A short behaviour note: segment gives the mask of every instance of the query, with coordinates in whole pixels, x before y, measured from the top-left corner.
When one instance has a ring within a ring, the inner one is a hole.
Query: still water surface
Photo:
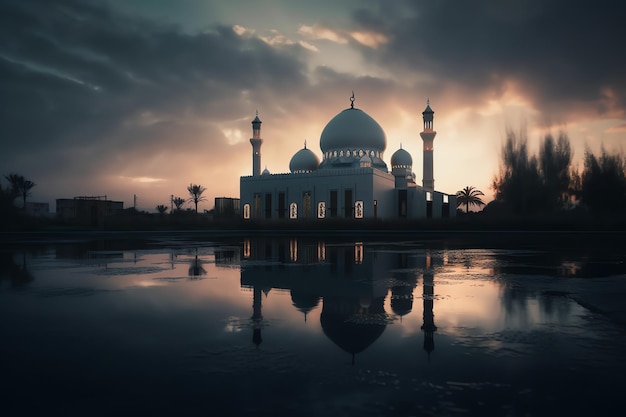
[[[594,251],[560,250],[536,244],[501,246],[401,239],[237,238],[225,240],[168,236],[146,240],[73,240],[4,246],[0,254],[0,313],[3,415],[247,415],[336,416],[577,415],[600,412],[620,405],[626,383],[626,334],[624,326],[581,301],[591,287],[610,293],[608,286],[626,280],[623,250]]]

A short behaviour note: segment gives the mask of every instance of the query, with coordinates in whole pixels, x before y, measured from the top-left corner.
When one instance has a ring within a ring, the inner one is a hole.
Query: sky
[[[422,113],[428,99],[435,113],[434,172],[436,190],[452,194],[468,185],[484,191],[486,203],[493,199],[492,180],[499,170],[501,149],[507,129],[526,129],[530,148],[535,152],[546,133],[566,132],[573,146],[574,164],[581,168],[585,150],[621,152],[626,136],[626,103],[625,4],[613,1],[575,2],[567,0],[394,0],[264,0],[0,0],[0,183],[6,187],[5,174],[18,173],[37,184],[28,201],[49,202],[53,212],[56,199],[100,195],[153,213],[157,204],[170,205],[170,196],[188,198],[187,186],[192,183],[207,187],[198,210],[212,210],[215,197],[239,197],[239,177],[252,174],[251,122],[257,112],[262,122],[262,167],[273,173],[289,172],[289,159],[305,145],[320,157],[319,138],[325,124],[349,105],[354,90],[356,106],[377,120],[388,136],[384,160],[388,163],[399,146],[411,153],[418,184],[422,177]]]

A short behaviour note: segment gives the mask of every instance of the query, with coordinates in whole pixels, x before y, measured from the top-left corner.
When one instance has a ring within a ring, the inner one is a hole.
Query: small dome
[[[320,162],[317,156],[309,149],[307,149],[305,144],[305,147],[294,154],[290,161],[289,168],[292,173],[300,173],[309,172],[317,170]]]
[[[262,171],[262,175],[270,175],[270,171],[267,168],[267,167]]]
[[[392,155],[391,160],[391,164],[393,170],[394,167],[407,168],[412,167],[412,158],[410,154],[404,149],[400,148]]]
[[[320,140],[320,147],[322,152],[331,151],[337,149],[370,149],[376,151],[383,152],[386,147],[386,136],[380,125],[371,117],[366,113],[359,109],[355,108],[349,108],[339,113],[327,124],[322,132]]]

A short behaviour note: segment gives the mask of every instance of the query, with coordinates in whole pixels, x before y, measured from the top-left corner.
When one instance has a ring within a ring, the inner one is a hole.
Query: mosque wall
[[[392,175],[373,168],[357,168],[353,169],[340,169],[299,174],[282,174],[242,177],[240,182],[241,204],[244,218],[276,220],[295,218],[299,219],[348,218],[375,218],[388,219],[393,217],[394,210],[393,195],[394,180]]]
[[[395,179],[391,174],[369,168],[329,170],[297,174],[282,174],[242,177],[240,182],[242,211],[244,219],[261,219],[270,220],[305,219],[357,218],[386,220],[401,218],[413,219],[451,217],[456,214],[456,197],[436,191],[429,191],[415,185],[402,189],[395,189]]]

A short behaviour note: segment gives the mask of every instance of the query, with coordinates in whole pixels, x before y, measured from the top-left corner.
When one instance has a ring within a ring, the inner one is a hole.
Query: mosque
[[[261,123],[258,113],[252,123],[253,136],[250,140],[252,147],[252,175],[240,177],[240,202],[244,219],[272,220],[289,219],[378,219],[385,220],[451,217],[456,215],[456,196],[437,191],[434,187],[433,144],[436,134],[433,125],[434,112],[427,101],[426,109],[422,112],[424,127],[421,136],[423,143],[423,177],[421,186],[416,183],[416,177],[412,169],[413,161],[411,155],[401,147],[391,157],[391,173],[383,158],[387,143],[385,131],[370,115],[354,106],[355,97],[352,93],[349,107],[330,120],[321,133],[320,142],[322,160],[306,145],[294,154],[289,163],[290,173],[271,174],[267,168],[261,173]]]

